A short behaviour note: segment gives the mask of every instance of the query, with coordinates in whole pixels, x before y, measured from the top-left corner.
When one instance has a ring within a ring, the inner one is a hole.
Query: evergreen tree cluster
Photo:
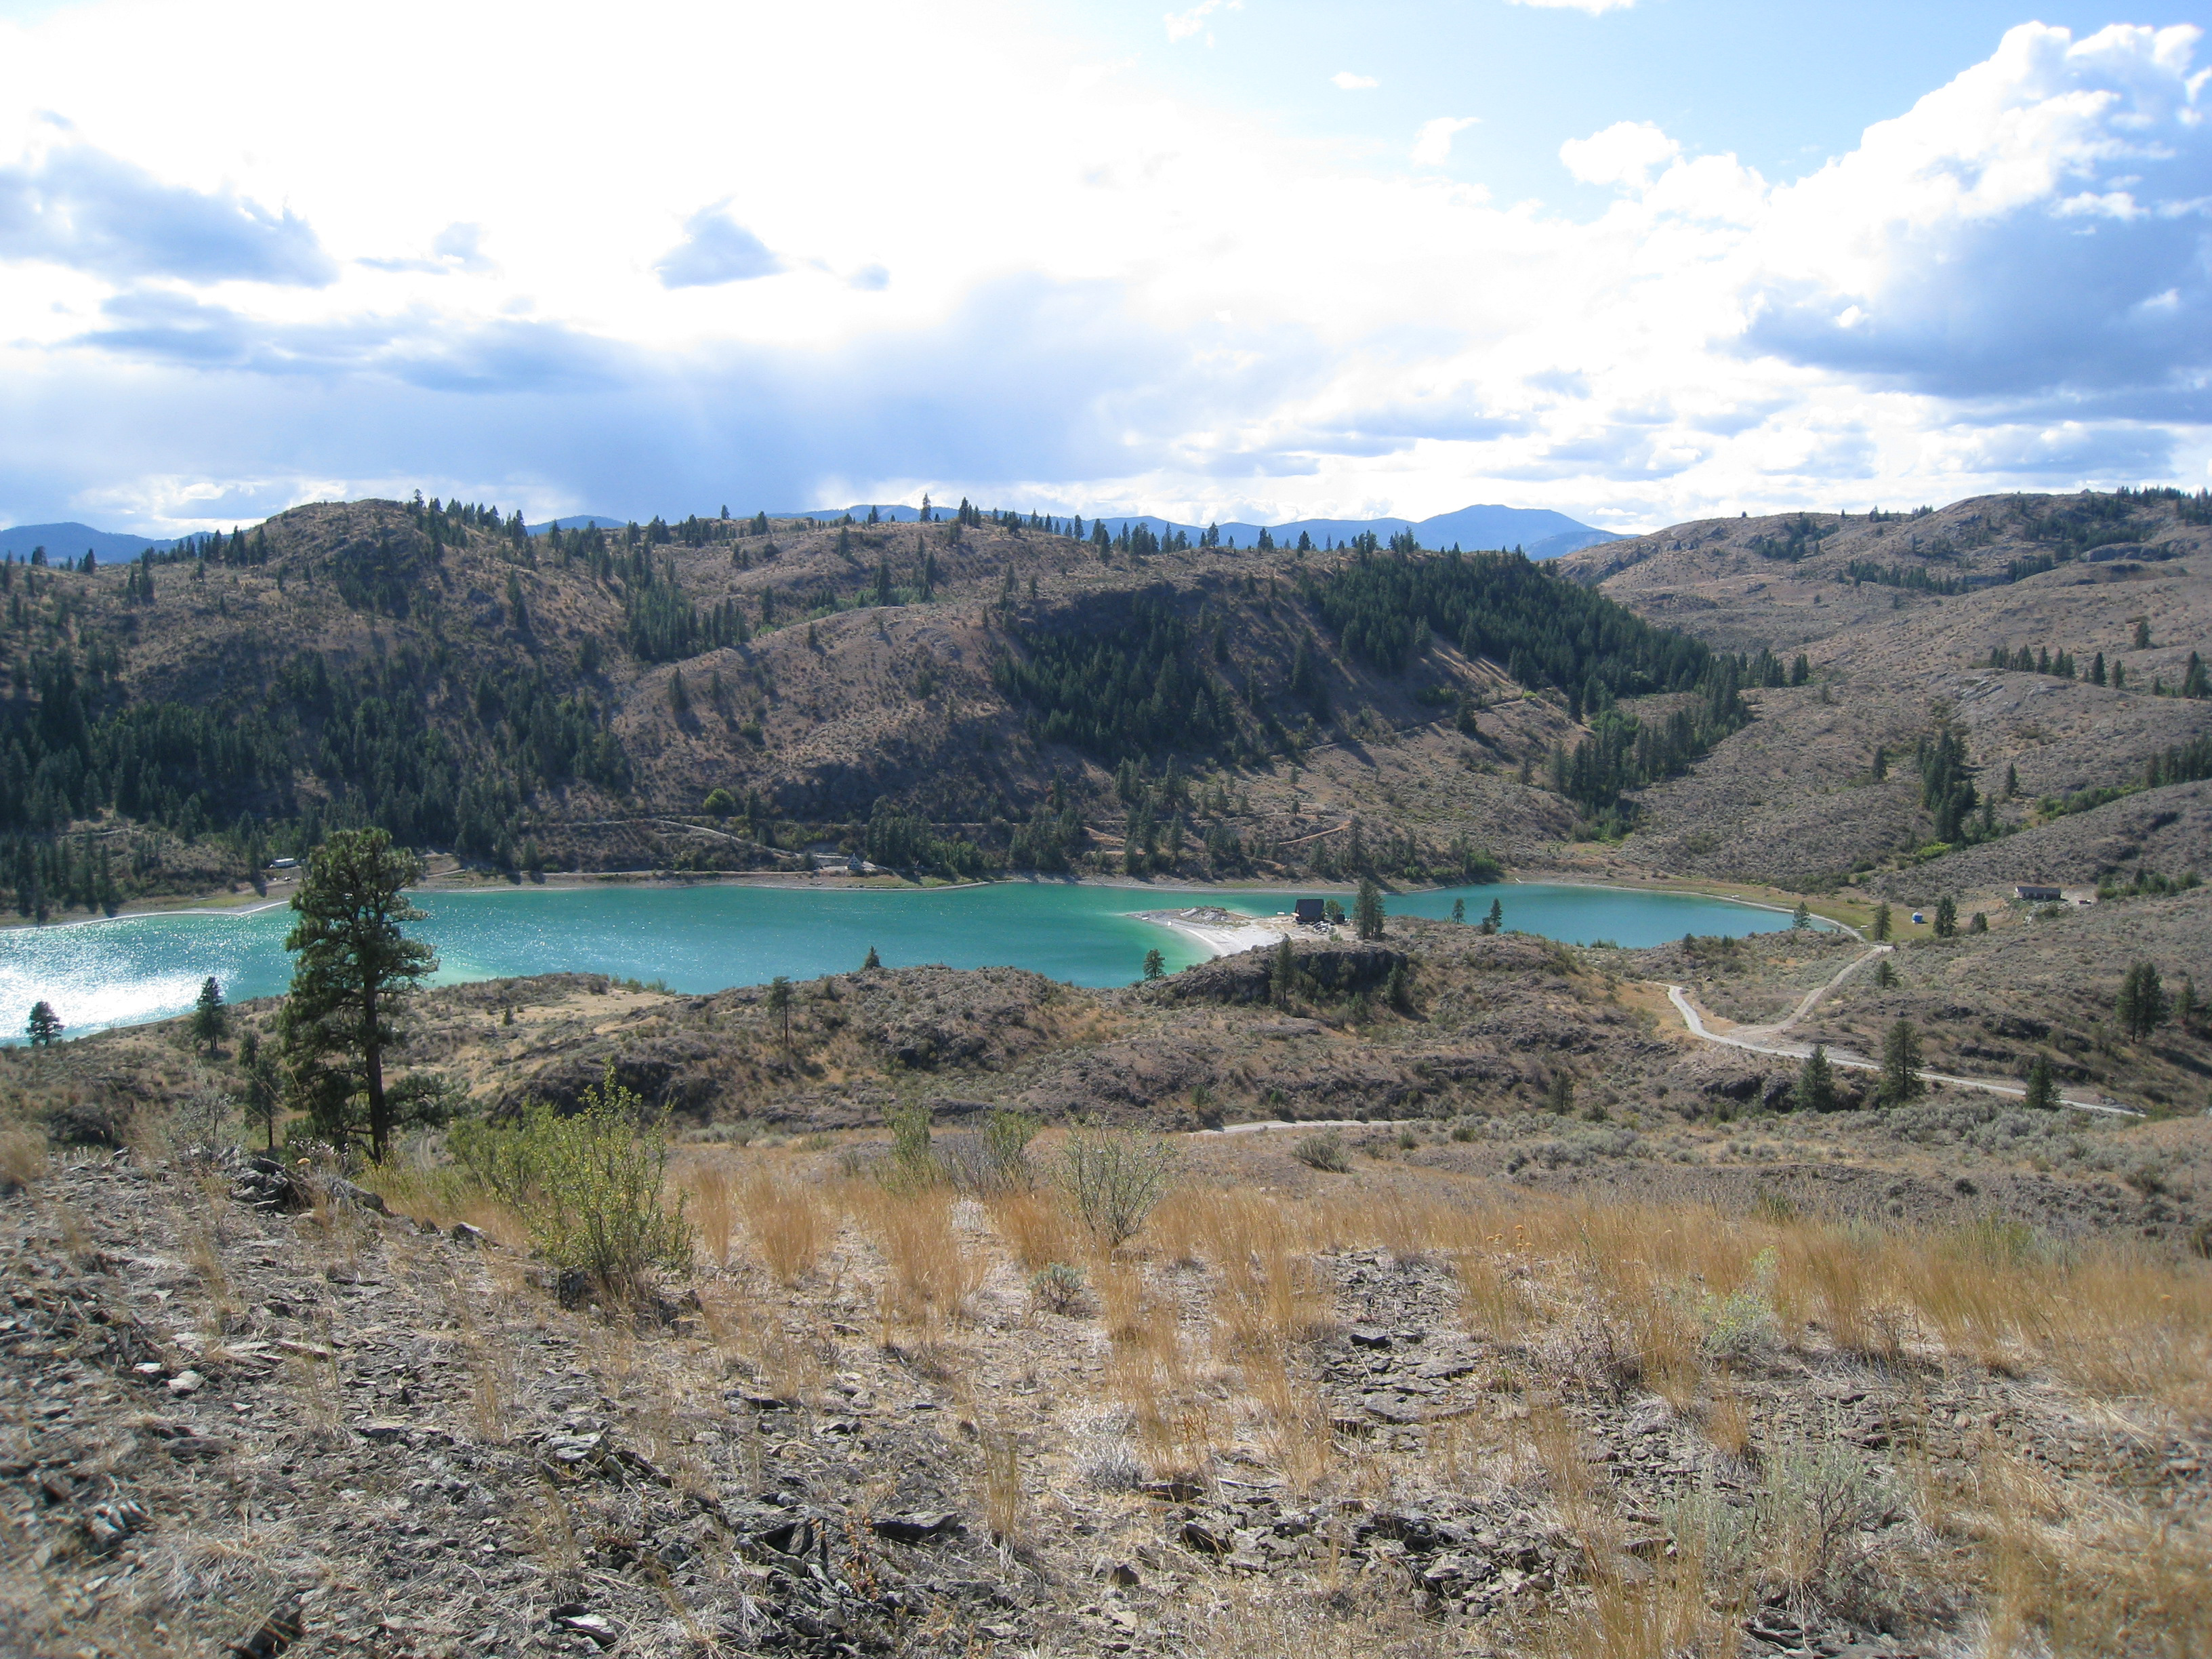
[[[930,873],[954,878],[976,878],[986,873],[988,864],[983,851],[965,837],[940,837],[927,818],[879,797],[865,832],[864,854],[868,861],[895,870]]]
[[[1820,542],[1841,530],[1840,523],[1823,524],[1814,520],[1809,514],[1800,514],[1793,520],[1785,520],[1779,537],[1763,533],[1752,538],[1747,545],[1765,557],[1794,563],[1819,550]]]
[[[1924,566],[1894,563],[1885,564],[1871,560],[1853,559],[1838,575],[1838,580],[1852,585],[1871,584],[1942,595],[1954,595],[1964,591],[1964,583],[1958,578],[1933,575]]]
[[[1002,652],[992,665],[994,684],[1008,700],[1027,706],[1030,733],[1037,741],[1069,744],[1112,763],[1171,750],[1205,749],[1233,734],[1235,725],[1230,694],[1206,670],[1193,646],[1194,630],[1166,599],[1142,595],[1122,605],[1091,611],[1065,632],[1017,623],[1009,629],[1021,653]]]
[[[640,554],[629,564],[623,589],[626,643],[634,655],[646,662],[678,661],[707,651],[744,643],[749,634],[737,599],[725,599],[701,611],[683,592],[672,566],[656,568],[648,556]]]
[[[1921,805],[1934,820],[1934,840],[1948,844],[1982,838],[1969,832],[1975,829],[1972,816],[1980,799],[1972,781],[1963,733],[1954,724],[1942,722],[1932,737],[1923,738],[1917,747],[1916,757],[1922,781]]]
[[[2212,733],[2197,737],[2185,744],[2170,747],[2160,755],[2154,756],[2147,764],[2146,787],[2153,788],[2212,778]]]
[[[1504,552],[1383,556],[1363,550],[1352,562],[1305,582],[1306,598],[1351,655],[1388,673],[1401,672],[1439,635],[1455,643],[1463,654],[1498,661],[1522,684],[1585,696],[1593,685],[1611,697],[1694,688],[1705,674],[1711,653],[1688,636],[1653,627],[1609,598],[1552,574],[1519,555]]]

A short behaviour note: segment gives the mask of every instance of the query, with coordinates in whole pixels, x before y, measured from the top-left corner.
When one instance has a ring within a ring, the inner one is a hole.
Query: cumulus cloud
[[[1348,70],[1340,70],[1330,77],[1332,83],[1340,89],[1347,91],[1373,89],[1379,86],[1379,81],[1376,77],[1362,75]]]
[[[252,69],[261,96],[173,119],[155,94],[254,35],[240,0],[132,12],[131,56],[89,50],[110,0],[85,0],[9,37],[23,81],[86,119],[100,155],[191,185],[260,255],[199,266],[112,258],[71,228],[79,261],[0,258],[0,522],[86,516],[94,502],[144,500],[174,515],[283,490],[428,492],[523,504],[532,517],[805,501],[833,477],[869,500],[955,492],[1052,510],[1334,517],[1384,502],[1409,517],[1501,497],[1618,526],[1771,506],[1867,504],[2080,482],[2212,481],[2212,319],[2206,316],[2207,149],[2192,30],[2025,31],[1807,176],[1771,181],[1728,153],[1691,155],[1654,125],[1620,122],[1563,147],[1560,173],[1607,191],[1600,210],[1492,202],[1480,179],[1446,177],[1398,158],[1341,152],[1055,37],[1004,0],[853,0],[850,8],[652,8],[620,35],[506,32],[471,9],[392,0],[392,27],[364,34],[312,10]],[[676,57],[761,65],[741,103],[671,100],[649,125],[605,100],[578,100],[517,146],[507,111],[462,103],[414,72],[406,42],[435,21],[459,61],[500,61],[521,85],[644,80]],[[835,58],[858,85],[930,84],[957,73],[994,89],[988,100],[864,100],[827,120],[812,77],[770,70]],[[295,244],[340,256],[325,287],[234,280],[282,266],[284,221],[247,203],[290,203]],[[88,140],[25,137],[3,234],[24,238],[20,174]],[[361,54],[360,73],[331,82],[288,71],[307,45]],[[1328,227],[1327,258],[1283,258],[1287,228]],[[741,305],[691,290],[745,283]]]
[[[2018,395],[2055,386],[2155,388],[2212,369],[2212,131],[2197,104],[2204,77],[2190,68],[2196,29],[2112,27],[2076,42],[2063,29],[2027,24],[2008,32],[1997,52],[1896,118],[1869,129],[1860,148],[1775,195],[1755,243],[1763,269],[1751,285],[1749,344],[1802,362],[1958,398]]]
[[[1453,138],[1458,132],[1480,124],[1480,117],[1440,117],[1426,121],[1419,129],[1410,155],[1415,163],[1425,166],[1441,166],[1448,161]]]
[[[389,272],[414,272],[438,275],[459,273],[489,274],[499,269],[482,251],[483,227],[476,223],[456,222],[447,226],[430,240],[429,258],[362,257],[356,261],[365,267]]]
[[[752,280],[778,273],[786,268],[785,262],[750,230],[726,217],[722,203],[694,214],[684,224],[685,240],[654,265],[663,287],[672,289],[717,285]]]
[[[1171,42],[1182,41],[1200,32],[1207,18],[1218,10],[1235,10],[1242,9],[1242,0],[1200,0],[1199,3],[1185,13],[1164,15],[1164,20],[1168,40]]]
[[[0,260],[42,260],[111,278],[172,277],[198,283],[236,280],[319,287],[332,281],[337,268],[307,224],[287,210],[273,211],[229,191],[202,191],[165,183],[138,166],[80,142],[64,142],[0,170]]]
[[[1560,147],[1561,160],[1573,176],[1583,183],[1641,190],[1649,186],[1654,172],[1674,161],[1680,153],[1680,146],[1653,123],[1622,121],[1584,139],[1565,141]]]

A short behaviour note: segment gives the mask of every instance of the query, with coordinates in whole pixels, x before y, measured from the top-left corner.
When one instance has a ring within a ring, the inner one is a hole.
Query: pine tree
[[[2053,1110],[2060,1103],[2048,1057],[2039,1053],[2031,1064],[2027,1078],[2024,1103],[2030,1109]]]
[[[1874,976],[1874,981],[1876,987],[1883,989],[1892,988],[1899,982],[1890,956],[1885,955],[1878,961]]]
[[[1871,938],[1877,942],[1886,942],[1892,937],[1893,927],[1891,907],[1886,902],[1876,907],[1871,929]]]
[[[1553,1073],[1547,1087],[1544,1109],[1554,1115],[1563,1116],[1570,1115],[1574,1109],[1575,1088],[1573,1077],[1563,1068]]]
[[[1795,1101],[1800,1109],[1818,1112],[1833,1111],[1838,1104],[1832,1066],[1823,1045],[1815,1044],[1803,1064],[1795,1086]]]
[[[1286,933],[1280,939],[1273,956],[1269,975],[1271,1000],[1279,1007],[1287,1007],[1295,986],[1297,970],[1294,948],[1291,937]]]
[[[1889,1029],[1886,1036],[1877,1098],[1886,1106],[1899,1106],[1925,1093],[1926,1085],[1921,1074],[1922,1060],[1919,1032],[1909,1020],[1899,1018]]]
[[[1985,912],[1977,911],[1971,915],[1967,930],[1970,934],[1985,934],[1988,931],[1988,919]]]
[[[766,1000],[766,1008],[771,1018],[779,1021],[782,1044],[787,1052],[790,1047],[790,1011],[792,998],[790,981],[787,976],[779,975],[771,981]]]
[[[2156,966],[2149,962],[2140,962],[2127,969],[2116,1001],[2115,1014],[2124,1030],[2131,1037],[2141,1041],[2168,1018],[2171,1008]]]
[[[1953,897],[1946,896],[1939,899],[1935,915],[1934,933],[1938,939],[1949,939],[1955,937],[1957,931],[1957,908]]]
[[[1379,940],[1383,935],[1384,914],[1380,891],[1371,878],[1362,878],[1352,909],[1356,937],[1364,941]]]
[[[876,948],[872,945],[868,950],[862,965],[862,971],[878,969],[882,967],[880,957]]]
[[[219,982],[214,976],[204,979],[195,1005],[191,1030],[194,1041],[204,1046],[211,1059],[222,1039],[228,1032],[228,1017]]]
[[[34,1003],[27,1020],[27,1033],[30,1044],[34,1047],[49,1046],[58,1039],[64,1028],[50,1001],[40,1000]]]
[[[1155,947],[1147,951],[1142,964],[1143,977],[1148,981],[1159,980],[1164,977],[1165,970],[1164,955],[1158,948]]]
[[[1803,930],[1809,927],[1811,919],[1808,905],[1802,899],[1792,912],[1792,930]]]
[[[1486,935],[1494,935],[1502,931],[1503,920],[1502,900],[1494,899],[1480,927],[1480,931]]]
[[[333,832],[310,856],[307,874],[290,904],[299,918],[284,944],[298,960],[281,1018],[294,1095],[305,1104],[320,1132],[337,1144],[350,1141],[361,1128],[350,1115],[353,1098],[366,1095],[370,1155],[380,1163],[387,1156],[393,1124],[383,1072],[383,1053],[398,1037],[395,1018],[408,993],[439,964],[430,946],[404,935],[401,924],[426,919],[404,896],[423,874],[422,864],[380,828]]]
[[[283,1115],[282,1083],[273,1054],[263,1047],[258,1032],[248,1029],[240,1038],[236,1056],[240,1075],[240,1103],[246,1120],[264,1127],[267,1149],[275,1152],[275,1127]]]
[[[1464,898],[1455,898],[1452,908],[1451,915],[1454,922],[1464,924],[1466,917],[1466,906]]]

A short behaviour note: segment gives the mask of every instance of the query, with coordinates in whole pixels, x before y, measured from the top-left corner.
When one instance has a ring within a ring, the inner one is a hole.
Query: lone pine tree
[[[421,878],[423,866],[411,853],[393,846],[388,831],[374,829],[336,831],[310,854],[306,878],[290,903],[299,918],[285,943],[299,959],[279,1023],[294,1095],[325,1136],[342,1145],[361,1132],[353,1102],[363,1098],[371,1158],[381,1163],[389,1152],[393,1115],[383,1070],[384,1052],[398,1037],[396,1020],[409,992],[439,964],[430,946],[404,933],[403,924],[425,918],[406,898],[405,890]]]

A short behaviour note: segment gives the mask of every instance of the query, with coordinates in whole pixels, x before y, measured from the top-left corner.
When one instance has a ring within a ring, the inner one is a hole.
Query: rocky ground
[[[1812,1223],[1778,1203],[1589,1202],[1447,1167],[1471,1142],[1374,1130],[1330,1172],[1294,1156],[1297,1131],[1187,1141],[1180,1189],[1121,1253],[1089,1245],[1047,1188],[979,1200],[942,1189],[902,1197],[841,1172],[840,1153],[706,1150],[686,1166],[700,1255],[653,1308],[562,1307],[498,1215],[481,1232],[404,1178],[386,1215],[328,1183],[300,1211],[257,1206],[273,1178],[161,1149],[60,1160],[0,1203],[11,1306],[0,1329],[0,1501],[8,1527],[0,1627],[14,1651],[99,1655],[632,1653],[1454,1654],[1609,1651],[1894,1656],[1979,1651],[1991,1630],[2033,1630],[2055,1652],[2190,1652],[2203,1642],[2211,1289],[2202,1269],[2086,1245],[2060,1255],[1991,1221],[1875,1235]],[[2034,1311],[2056,1295],[2083,1310],[2054,1324]],[[1074,1264],[1059,1288],[1032,1275],[1053,1260]],[[1623,1623],[1656,1639],[1619,1650]]]

